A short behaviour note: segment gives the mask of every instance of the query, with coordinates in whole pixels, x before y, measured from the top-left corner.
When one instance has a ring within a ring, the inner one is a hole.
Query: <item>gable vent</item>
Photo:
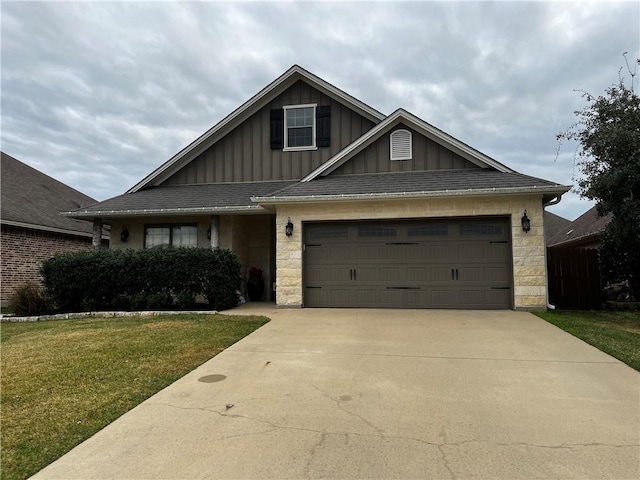
[[[411,132],[405,129],[399,129],[391,133],[390,138],[390,160],[408,160],[412,159],[412,136]]]

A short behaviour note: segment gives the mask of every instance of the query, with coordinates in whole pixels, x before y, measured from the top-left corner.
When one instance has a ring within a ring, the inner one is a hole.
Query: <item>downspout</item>
[[[549,284],[548,263],[547,254],[546,237],[545,240],[544,257],[545,273],[547,281],[547,310],[554,310],[556,309],[555,305],[550,304],[549,299]],[[562,195],[559,195],[553,199],[548,202],[543,203],[543,215],[545,207],[555,205],[559,203]],[[544,235],[544,228],[543,233]]]

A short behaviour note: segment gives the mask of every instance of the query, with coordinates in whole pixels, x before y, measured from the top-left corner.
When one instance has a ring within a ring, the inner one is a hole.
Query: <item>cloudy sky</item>
[[[1,2],[1,51],[2,151],[99,200],[121,194],[296,63],[387,115],[400,106],[517,171],[566,184],[573,184],[575,145],[563,145],[557,157],[556,133],[568,128],[576,119],[573,112],[586,104],[577,89],[598,95],[618,79],[619,68],[626,67],[622,53],[626,51],[631,62],[640,56],[640,2],[408,2],[299,2],[78,2]],[[551,212],[573,219],[592,205],[570,193]]]

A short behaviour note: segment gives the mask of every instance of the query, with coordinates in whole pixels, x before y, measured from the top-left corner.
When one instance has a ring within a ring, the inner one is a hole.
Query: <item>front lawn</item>
[[[168,315],[148,318],[134,317],[112,319],[87,319],[15,324],[3,323],[0,328],[1,356],[0,400],[1,434],[1,470],[3,480],[24,479],[35,473],[141,402],[266,323],[268,319],[264,317],[213,315]]]
[[[549,311],[536,313],[536,315],[616,358],[640,372],[640,312],[606,311]]]

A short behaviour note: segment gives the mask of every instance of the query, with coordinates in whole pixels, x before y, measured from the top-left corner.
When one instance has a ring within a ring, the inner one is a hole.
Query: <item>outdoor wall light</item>
[[[288,219],[287,223],[285,227],[285,232],[287,237],[291,237],[293,233],[293,229],[294,227],[291,221],[291,219],[289,216]]]
[[[127,228],[128,227],[124,227],[121,232],[120,237],[122,243],[126,243],[129,237],[129,232]]]
[[[530,232],[531,227],[531,223],[529,218],[528,218],[526,210],[525,209],[524,214],[521,218],[522,230],[526,233]]]
[[[211,227],[209,227],[207,231],[207,239],[210,240],[211,240]]]

